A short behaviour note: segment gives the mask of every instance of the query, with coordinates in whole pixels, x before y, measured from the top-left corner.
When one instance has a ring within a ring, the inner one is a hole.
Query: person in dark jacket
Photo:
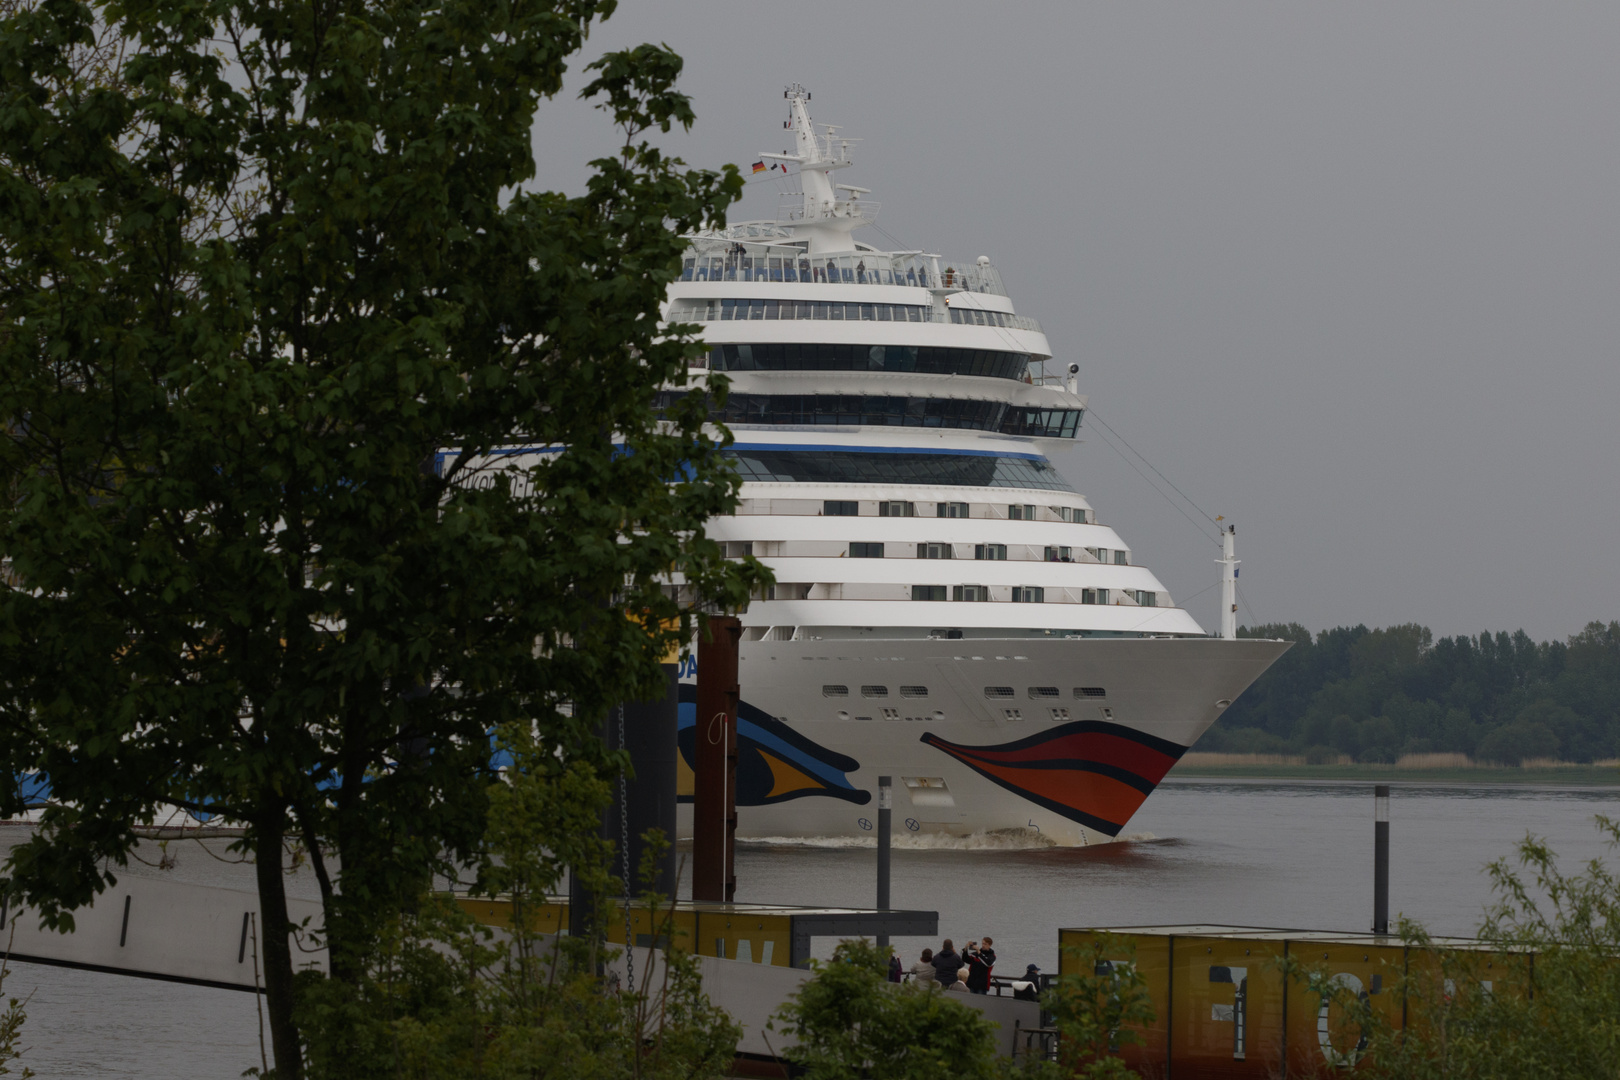
[[[888,965],[888,981],[892,983],[898,983],[902,982],[903,967],[902,963],[898,955],[891,953]]]
[[[967,982],[970,992],[977,994],[988,994],[992,971],[996,958],[992,939],[986,936],[981,943],[970,942],[968,948],[964,953],[964,959],[970,971]]]
[[[955,951],[952,939],[944,939],[940,953],[936,953],[933,959],[933,964],[936,974],[936,979],[941,987],[950,988],[957,980],[957,972],[962,966],[962,957]]]
[[[1014,1000],[1036,1001],[1040,1001],[1040,970],[1037,965],[1029,964],[1022,980],[1012,982]]]

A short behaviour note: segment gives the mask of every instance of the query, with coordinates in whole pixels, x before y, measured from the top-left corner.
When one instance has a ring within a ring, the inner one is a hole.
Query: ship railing
[[[1042,333],[1041,324],[1033,318],[1009,313],[955,307],[941,311],[925,305],[879,304],[861,301],[781,300],[757,298],[727,299],[689,299],[677,301],[671,306],[669,318],[672,322],[761,321],[793,320],[938,323],[988,326]]]
[[[806,212],[802,193],[795,192],[782,195],[779,200],[776,221],[782,224],[795,224],[808,221],[845,218],[855,218],[870,222],[877,217],[881,205],[879,201],[852,199],[842,199],[835,202],[831,213]]]
[[[763,237],[758,240],[734,239],[699,239],[682,257],[681,281],[709,282],[791,282],[805,284],[880,284],[1007,296],[1000,274],[991,264],[958,263],[928,254],[895,254],[873,251],[830,256],[812,256],[801,247],[781,245]]]

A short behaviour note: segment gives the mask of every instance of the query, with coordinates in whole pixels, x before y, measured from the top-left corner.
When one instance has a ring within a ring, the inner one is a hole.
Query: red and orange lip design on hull
[[[1045,808],[1109,836],[1116,836],[1187,748],[1121,725],[1094,721],[1071,722],[1018,741],[995,746],[965,746],[951,743],[929,732],[920,740],[945,752],[993,782]]]

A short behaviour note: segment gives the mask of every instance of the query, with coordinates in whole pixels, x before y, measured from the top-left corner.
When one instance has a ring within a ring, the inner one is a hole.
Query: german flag
[[[953,744],[930,732],[920,740],[952,756],[993,782],[1045,808],[1109,836],[1116,836],[1187,748],[1121,725],[1095,721],[1067,723],[1014,743],[976,747]]]
[[[767,167],[763,161],[758,161],[752,164],[752,172],[755,174],[766,170]]]

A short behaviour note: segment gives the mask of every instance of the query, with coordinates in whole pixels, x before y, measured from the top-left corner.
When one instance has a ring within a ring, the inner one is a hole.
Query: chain
[[[625,934],[627,982],[630,991],[634,993],[634,958],[633,919],[631,903],[632,893],[632,875],[630,861],[630,828],[628,818],[628,784],[625,772],[622,768],[619,779],[619,807],[621,830],[621,865],[623,873]],[[618,724],[617,745],[621,752],[625,750],[626,736],[624,706],[622,702],[618,705]]]

